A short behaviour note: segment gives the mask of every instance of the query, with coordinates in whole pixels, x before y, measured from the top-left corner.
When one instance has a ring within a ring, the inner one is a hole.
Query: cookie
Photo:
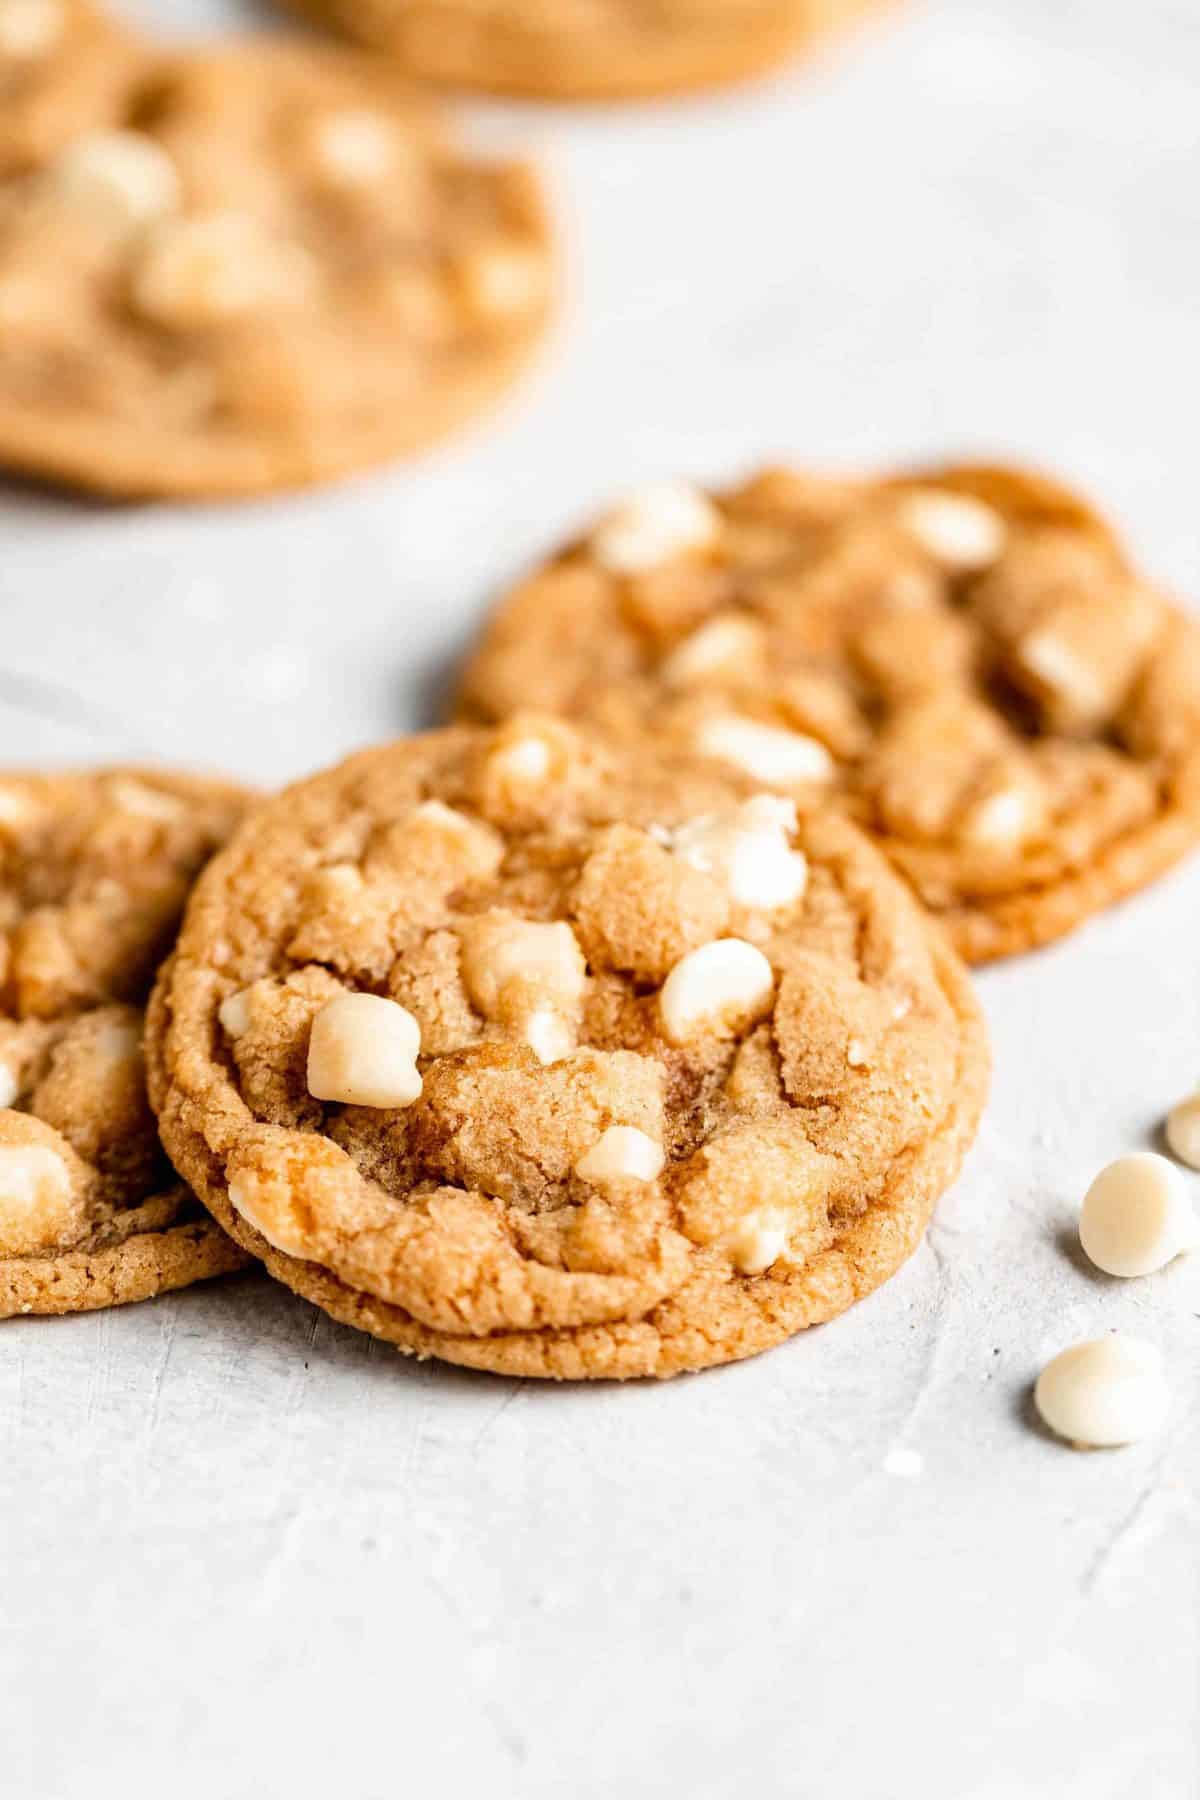
[[[88,0],[0,0],[0,182],[28,170],[85,128],[97,128],[118,117],[145,58],[131,34],[93,8]]]
[[[575,100],[647,96],[721,85],[757,74],[848,23],[865,9],[870,0],[672,0],[665,6],[658,0],[289,0],[289,4],[317,23],[335,26],[351,38],[385,51],[408,74],[434,83],[519,95]]]
[[[455,148],[396,76],[369,57],[305,46],[249,44],[170,60],[140,87],[122,130],[86,134],[69,142],[38,172],[0,187],[0,455],[9,468],[120,496],[238,495],[326,480],[426,446],[500,394],[532,351],[548,318],[552,280],[548,228],[536,179],[523,164],[485,162]]]
[[[158,961],[169,949],[191,881],[243,812],[243,796],[222,784],[156,771],[116,769],[90,775],[0,775],[0,1292],[0,1315],[89,1311],[142,1298],[241,1266],[247,1260],[181,1184],[162,1151],[147,1098],[142,1046],[144,1005]]]
[[[989,1066],[984,1028],[962,964],[871,844],[844,818],[812,816],[724,771],[610,745],[547,717],[526,714],[495,730],[455,728],[366,752],[272,800],[202,876],[151,1006],[147,1036],[150,1092],[169,1154],[223,1226],[280,1279],[333,1315],[414,1353],[509,1374],[569,1378],[665,1375],[749,1356],[842,1311],[888,1278],[913,1250],[977,1127]]]
[[[874,481],[827,479],[776,469],[723,496],[669,482],[627,502],[516,589],[491,620],[461,682],[460,713],[493,721],[527,705],[593,720],[631,744],[645,738],[721,760],[804,805],[835,803],[866,827],[945,924],[964,957],[981,962],[1047,942],[1160,874],[1200,838],[1200,627],[1136,574],[1113,532],[1090,507],[1056,482],[1011,469],[962,466]]]

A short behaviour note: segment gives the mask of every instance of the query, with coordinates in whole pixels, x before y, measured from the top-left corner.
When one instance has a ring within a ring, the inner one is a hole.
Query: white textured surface
[[[982,978],[999,1061],[993,1106],[968,1171],[909,1269],[856,1313],[751,1365],[659,1387],[558,1390],[409,1365],[255,1278],[100,1316],[0,1328],[3,1790],[18,1800],[482,1793],[525,1800],[762,1795],[847,1800],[1191,1800],[1200,1786],[1200,1422],[1190,1404],[1200,1362],[1200,1259],[1128,1285],[1098,1278],[1071,1247],[1073,1210],[1091,1174],[1113,1154],[1150,1142],[1163,1109],[1200,1076],[1200,863],[1058,949]],[[769,452],[855,463],[964,450],[1025,454],[1078,479],[1117,512],[1154,570],[1198,593],[1196,418],[1200,410],[1200,17],[1192,0],[945,0],[894,20],[825,67],[736,98],[621,114],[493,113],[500,131],[545,142],[571,223],[574,300],[554,354],[501,420],[428,461],[324,495],[239,509],[111,511],[13,491],[0,494],[0,754],[27,759],[138,754],[214,763],[271,782],[416,722],[492,586],[595,502],[648,475],[722,476]],[[1074,1456],[1031,1426],[1029,1385],[1046,1355],[1076,1337],[1121,1324],[1163,1345],[1178,1394],[1177,1417],[1162,1441],[1122,1452]],[[217,4],[141,0],[183,31],[219,21]]]

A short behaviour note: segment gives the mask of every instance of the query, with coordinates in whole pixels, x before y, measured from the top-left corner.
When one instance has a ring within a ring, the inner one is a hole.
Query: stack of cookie
[[[675,483],[623,503],[502,603],[461,675],[460,724],[366,752],[253,808],[223,787],[136,772],[7,781],[0,794],[7,904],[0,1292],[4,1310],[65,1310],[134,1298],[251,1258],[334,1316],[417,1354],[510,1373],[559,1377],[666,1375],[750,1355],[843,1310],[888,1278],[913,1250],[976,1132],[988,1079],[986,1032],[963,963],[1031,948],[1154,876],[1200,836],[1200,628],[1138,577],[1103,521],[1060,486],[1010,470],[959,468],[879,480],[830,480],[775,470],[724,496]]]

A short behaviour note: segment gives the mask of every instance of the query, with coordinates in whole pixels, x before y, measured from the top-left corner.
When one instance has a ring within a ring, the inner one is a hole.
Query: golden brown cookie
[[[553,719],[527,714],[496,730],[456,728],[364,753],[271,801],[202,876],[152,1004],[147,1034],[151,1096],[170,1155],[222,1224],[279,1278],[335,1316],[418,1354],[513,1374],[564,1377],[665,1375],[749,1356],[840,1312],[888,1278],[913,1250],[976,1129],[989,1068],[984,1026],[961,964],[877,852],[851,824],[829,815],[798,821],[790,803],[716,769],[607,746]]]
[[[145,62],[145,54],[130,33],[95,9],[88,0],[0,0],[0,181],[29,169],[86,128],[98,128],[118,117]]]
[[[871,0],[288,0],[288,4],[319,24],[334,26],[351,38],[386,51],[404,72],[428,82],[511,94],[572,100],[647,96],[722,85],[757,74],[843,26],[864,10]]]
[[[1056,483],[1010,469],[961,466],[882,481],[831,480],[779,470],[712,498],[683,483],[663,484],[621,506],[503,601],[466,669],[459,702],[464,716],[493,721],[527,705],[594,720],[630,743],[651,734],[672,747],[717,758],[805,805],[832,801],[864,824],[948,927],[959,950],[972,962],[1021,951],[1056,937],[1162,872],[1200,838],[1200,627],[1135,574],[1114,534],[1088,506]]]
[[[65,144],[42,169],[0,187],[0,458],[13,469],[117,495],[236,495],[328,479],[425,446],[499,395],[531,352],[548,318],[552,280],[547,221],[535,177],[523,164],[485,162],[455,148],[395,75],[369,57],[317,47],[249,44],[170,60],[140,87],[121,132],[88,133]]]
[[[146,1095],[142,1011],[158,961],[169,949],[191,881],[245,810],[239,791],[215,782],[159,771],[116,769],[100,773],[45,776],[5,773],[0,781],[0,1314],[80,1312],[139,1299],[241,1266],[247,1259],[203,1212],[165,1160]]]

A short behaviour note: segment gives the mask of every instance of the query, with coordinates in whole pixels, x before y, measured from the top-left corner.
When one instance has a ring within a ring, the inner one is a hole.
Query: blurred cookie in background
[[[101,125],[117,117],[144,61],[144,53],[131,33],[83,0],[0,0],[0,181],[31,167],[84,127]]]
[[[289,4],[316,22],[334,27],[353,39],[386,51],[408,75],[439,84],[518,95],[568,99],[615,99],[669,93],[722,85],[758,74],[856,19],[873,0],[289,0]]]
[[[241,1266],[246,1259],[203,1212],[165,1157],[148,1103],[142,1049],[143,1009],[158,962],[170,947],[193,879],[245,811],[246,796],[224,783],[159,771],[116,768],[90,773],[51,775],[4,773],[0,786],[0,1314],[78,1312],[134,1301]]]
[[[1200,840],[1200,627],[1137,575],[1112,531],[1089,506],[1058,484],[1011,468],[955,467],[888,480],[829,479],[778,469],[715,497],[683,482],[667,482],[628,500],[502,602],[464,673],[459,708],[467,718],[498,720],[530,705],[597,722],[626,741],[649,737],[732,766],[808,808],[834,804],[864,823],[973,962],[1043,944],[1152,879]]]
[[[537,178],[525,164],[482,160],[460,149],[391,69],[353,51],[253,41],[161,61],[132,98],[119,129],[90,130],[67,141],[39,168],[0,187],[0,455],[7,468],[118,496],[239,495],[326,480],[426,446],[497,398],[529,357],[548,319],[553,281],[549,229]]]

